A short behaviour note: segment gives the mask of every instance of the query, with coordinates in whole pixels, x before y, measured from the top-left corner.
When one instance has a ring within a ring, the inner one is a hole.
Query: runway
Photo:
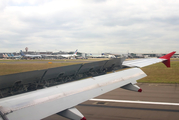
[[[179,119],[179,84],[154,84],[142,83],[138,83],[138,87],[139,86],[143,89],[142,93],[135,92],[121,89],[121,88],[117,89],[105,94],[100,96],[94,99],[101,99],[99,100],[107,99],[107,101],[91,100],[85,102],[75,107],[88,119],[86,120],[170,120],[175,120]],[[42,120],[68,120],[68,119],[61,117],[57,115],[53,115],[49,117]],[[108,101],[108,100],[112,100],[113,101]]]

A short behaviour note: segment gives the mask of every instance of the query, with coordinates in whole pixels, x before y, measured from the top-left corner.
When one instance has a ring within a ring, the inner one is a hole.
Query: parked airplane
[[[23,56],[25,58],[33,58],[31,59],[37,58],[41,58],[43,56],[39,55],[30,55],[26,54],[26,56],[22,51],[21,49],[20,52],[21,56]]]
[[[78,56],[77,53],[78,49],[72,54],[62,54],[61,56],[66,58],[70,58],[73,57]]]
[[[20,55],[15,55],[12,53],[11,52],[11,57],[17,59],[19,59],[23,57]]]
[[[110,91],[117,88],[121,88],[138,92],[142,92],[142,89],[135,85],[136,81],[137,80],[147,76],[140,68],[141,67],[147,66],[155,63],[162,62],[168,67],[170,67],[170,57],[176,52],[172,52],[160,58],[141,59],[121,62],[123,66],[133,67],[132,68],[107,74],[101,75],[96,77],[92,77],[81,80],[76,81],[47,88],[38,90],[9,97],[0,99],[0,113],[1,117],[0,120],[35,120],[42,119],[51,115],[56,114],[63,116],[70,119],[77,120],[87,120],[75,107],[77,105],[88,100]],[[49,71],[44,71],[46,72],[41,75],[44,76]],[[66,73],[65,73],[58,74],[58,77]],[[105,63],[105,66],[108,66],[108,63]],[[3,87],[2,84],[0,84],[0,87]],[[55,68],[54,71],[58,72]],[[41,76],[40,79],[44,79]],[[7,83],[3,85],[8,85]],[[36,70],[35,72],[32,74],[35,74]],[[85,66],[84,69],[85,71]],[[7,81],[2,81],[5,82]]]
[[[9,54],[3,54],[3,58],[8,58],[15,59],[13,58],[17,59],[23,57],[20,55],[16,56],[15,54],[15,56],[11,53],[7,53]]]
[[[87,55],[87,57],[96,58],[105,58],[105,55],[103,54],[93,54],[91,53]]]
[[[108,58],[116,58],[116,56],[114,55],[110,54],[105,56]]]
[[[6,53],[5,56],[7,58],[12,58],[12,56],[8,53]]]
[[[88,56],[88,57],[97,58],[116,58],[116,56],[112,54],[103,54],[105,53],[99,54],[91,54],[91,52]]]

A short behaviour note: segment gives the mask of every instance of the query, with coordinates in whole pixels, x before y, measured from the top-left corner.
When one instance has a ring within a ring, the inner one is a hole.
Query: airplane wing
[[[170,67],[170,58],[175,52],[176,51],[172,52],[166,55],[159,58],[154,58],[140,59],[125,61],[123,62],[123,66],[134,67],[139,67],[139,68],[147,66],[153,64],[160,62],[162,62],[168,67]]]
[[[72,82],[62,84],[37,90],[8,97],[2,98],[0,100],[0,113],[1,117],[0,120],[37,120],[42,119],[51,115],[56,114],[63,116],[70,119],[79,120],[87,120],[75,107],[77,105],[88,100],[93,98],[120,87],[124,89],[130,90],[138,92],[142,92],[142,89],[135,85],[136,81],[137,80],[147,76],[140,68],[131,68],[114,72],[114,68],[112,73],[100,75],[94,77],[90,77],[80,80],[76,80]],[[118,62],[116,66],[134,66],[141,67],[154,63],[163,61],[167,66],[170,59],[174,52],[162,57],[147,61],[145,60],[140,60],[141,62],[137,61],[137,60],[129,62],[130,61],[124,62]],[[90,63],[85,66],[85,64],[81,66],[78,72],[87,71],[87,70],[92,71],[92,68],[86,67],[94,65],[93,69],[105,71],[103,70],[109,70],[116,65],[112,63],[112,67],[108,67],[110,63],[120,59],[112,59],[114,60],[100,62],[102,65],[102,67],[98,66],[99,62],[92,64]],[[43,75],[44,77],[48,71],[47,69]]]

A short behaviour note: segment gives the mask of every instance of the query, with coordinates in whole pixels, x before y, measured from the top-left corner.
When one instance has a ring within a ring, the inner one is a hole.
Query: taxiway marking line
[[[156,102],[142,101],[137,101],[123,100],[119,100],[105,99],[90,99],[91,101],[95,101],[108,102],[113,102],[126,103],[131,103],[144,104],[150,104],[163,105],[168,105],[179,106],[179,103],[174,103],[160,102]]]

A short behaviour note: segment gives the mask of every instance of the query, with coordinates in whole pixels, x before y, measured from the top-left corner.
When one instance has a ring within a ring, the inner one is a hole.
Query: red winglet
[[[86,120],[86,118],[84,117],[80,120]]]
[[[172,52],[168,54],[161,57],[159,58],[164,59],[168,59],[162,62],[168,67],[170,67],[170,59],[172,55],[176,53],[176,51]]]
[[[142,91],[141,87],[138,91],[138,92],[142,92]]]

